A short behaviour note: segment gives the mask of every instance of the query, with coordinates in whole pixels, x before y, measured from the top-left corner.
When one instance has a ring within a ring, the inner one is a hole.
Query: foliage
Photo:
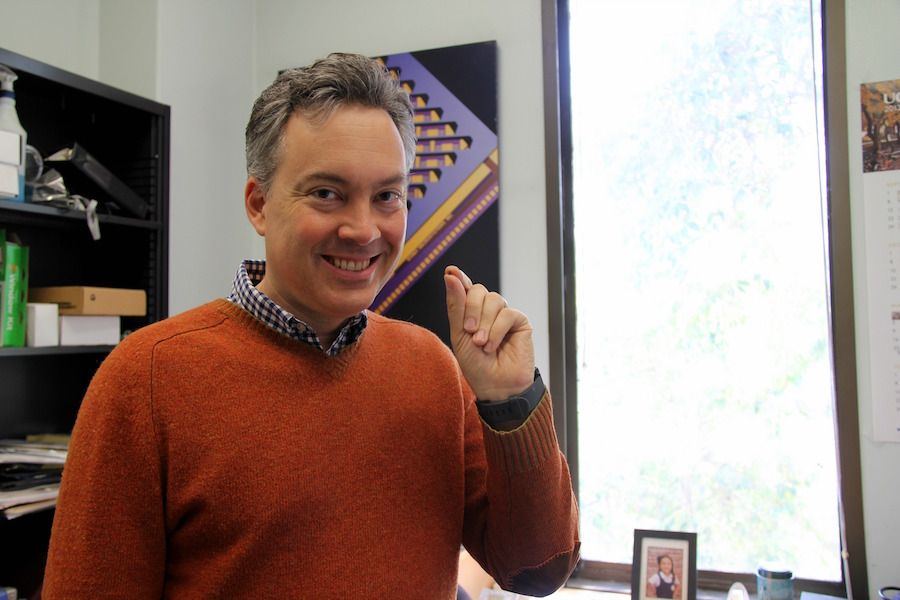
[[[837,505],[828,338],[827,296],[819,172],[816,84],[808,2],[767,0],[722,2],[701,24],[685,19],[674,36],[676,15],[643,7],[639,44],[654,46],[648,66],[654,79],[618,80],[610,91],[599,56],[628,63],[639,51],[611,56],[590,48],[623,27],[613,20],[601,29],[596,3],[572,1],[573,129],[576,135],[575,208],[579,365],[579,459],[586,558],[629,563],[633,528],[697,531],[699,568],[749,573],[762,559],[783,558],[802,577],[839,579]],[[687,13],[689,3],[674,3]]]

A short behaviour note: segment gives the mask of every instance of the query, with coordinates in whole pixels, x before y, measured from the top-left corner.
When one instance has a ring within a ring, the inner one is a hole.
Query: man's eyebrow
[[[306,175],[302,178],[302,182],[327,182],[339,184],[347,184],[347,179],[339,175],[328,172],[314,172]]]
[[[308,184],[311,182],[321,182],[345,185],[349,184],[349,180],[343,176],[330,172],[321,171],[311,173],[303,177],[302,182]],[[400,185],[406,185],[410,178],[404,173],[399,173],[376,182],[378,186]]]

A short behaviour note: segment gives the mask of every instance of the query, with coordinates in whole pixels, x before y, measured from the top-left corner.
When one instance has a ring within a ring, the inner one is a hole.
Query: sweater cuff
[[[545,391],[540,403],[522,425],[516,429],[508,432],[495,430],[483,423],[485,451],[490,465],[495,465],[509,473],[522,473],[539,468],[543,462],[549,458],[558,456],[559,448],[553,418],[552,403],[548,391]]]

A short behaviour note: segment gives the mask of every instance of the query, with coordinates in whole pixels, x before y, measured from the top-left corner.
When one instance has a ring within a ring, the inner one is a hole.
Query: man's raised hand
[[[502,400],[522,392],[532,385],[534,378],[534,351],[531,326],[526,315],[520,311],[509,307],[504,298],[495,292],[490,292],[482,284],[474,284],[466,274],[455,266],[448,266],[445,271],[444,277],[447,294],[447,305],[450,330],[451,344],[464,376],[479,400]]]

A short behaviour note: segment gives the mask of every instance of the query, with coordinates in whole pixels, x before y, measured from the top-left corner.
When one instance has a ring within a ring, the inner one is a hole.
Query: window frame
[[[796,580],[796,590],[842,596],[868,597],[868,585],[862,495],[850,219],[849,154],[845,38],[845,0],[822,1],[822,33],[827,194],[828,262],[832,344],[831,348],[838,475],[842,525],[843,581],[839,584],[809,580]],[[579,489],[576,356],[574,238],[572,199],[572,149],[568,9],[568,0],[541,0],[542,17],[547,240],[550,378],[554,396],[554,414],[559,442],[568,460],[576,497]],[[569,585],[623,592],[630,591],[631,565],[581,560]],[[703,590],[725,591],[735,580],[756,588],[754,575],[699,571],[698,587]]]

